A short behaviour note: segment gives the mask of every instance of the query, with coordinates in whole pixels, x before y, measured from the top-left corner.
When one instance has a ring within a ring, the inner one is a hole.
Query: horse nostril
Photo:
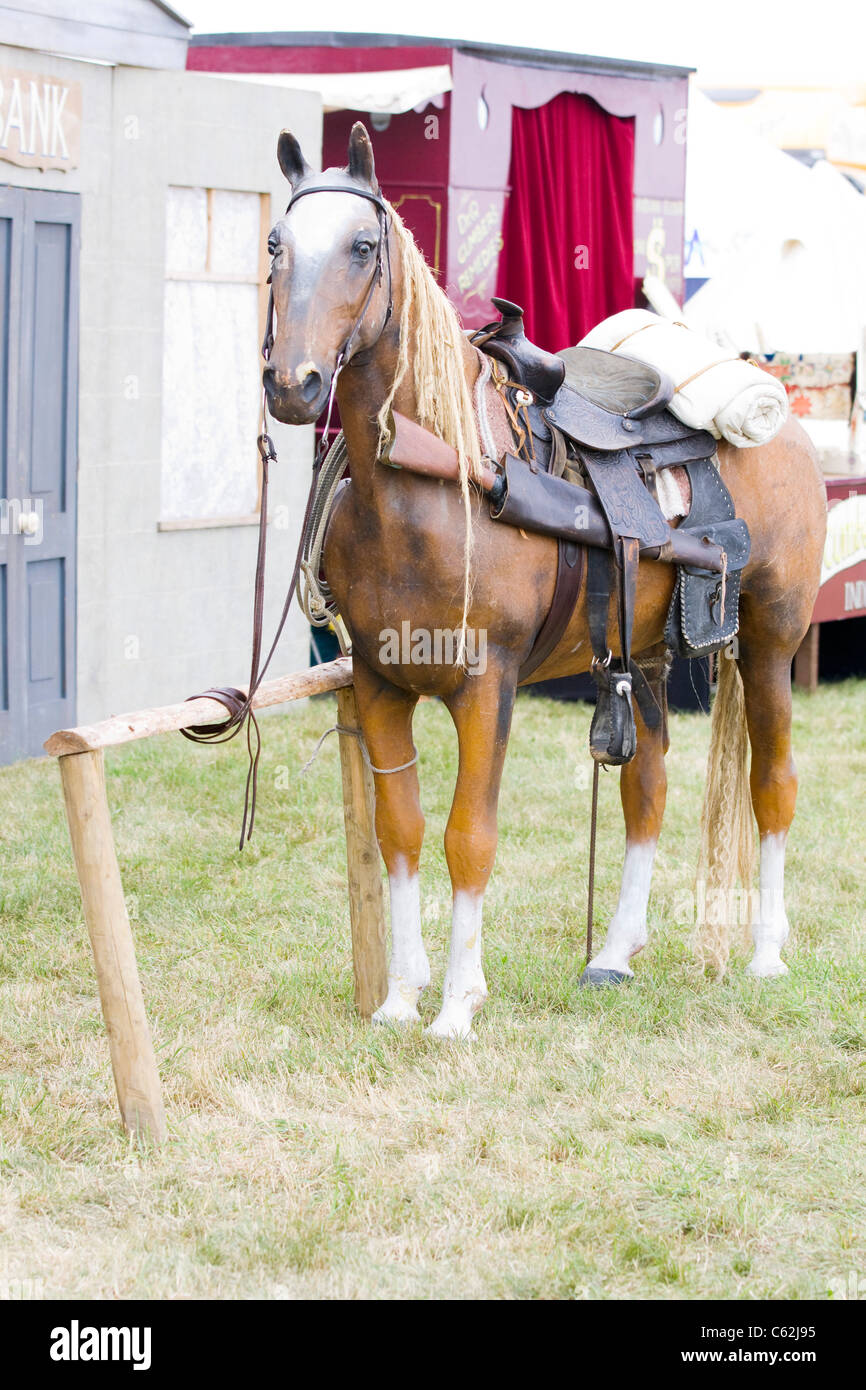
[[[305,401],[309,403],[316,399],[321,389],[322,383],[322,377],[318,371],[310,370],[306,375],[301,386],[301,393]]]

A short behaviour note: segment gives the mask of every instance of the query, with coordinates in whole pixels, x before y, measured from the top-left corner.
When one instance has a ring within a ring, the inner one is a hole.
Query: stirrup
[[[629,671],[611,670],[610,652],[606,661],[593,659],[592,673],[598,687],[597,700],[590,728],[589,741],[591,756],[599,763],[619,765],[629,762],[635,755],[637,744],[636,726],[632,702],[632,678]]]

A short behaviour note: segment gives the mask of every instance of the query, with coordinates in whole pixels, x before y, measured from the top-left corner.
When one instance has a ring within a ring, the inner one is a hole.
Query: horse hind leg
[[[418,1000],[430,981],[430,969],[422,937],[420,898],[419,863],[424,831],[424,819],[421,808],[416,763],[399,772],[374,775],[376,787],[376,834],[389,879],[391,942],[386,999],[373,1015],[373,1023],[407,1025],[420,1022]],[[418,697],[390,685],[365,667],[359,655],[353,657],[354,682],[362,729],[372,765],[384,769],[401,767],[413,759],[412,720]]]
[[[785,845],[795,811],[797,778],[792,751],[792,714],[791,663],[809,623],[817,590],[824,531],[824,496],[818,479],[814,515],[804,510],[798,533],[777,540],[772,563],[751,577],[743,597],[737,656],[751,755],[749,790],[760,839],[759,895],[753,900],[751,916],[754,953],[747,970],[758,977],[772,977],[788,973],[780,953],[790,934],[784,898]],[[804,509],[810,496],[804,487]]]
[[[653,867],[666,801],[666,778],[665,757],[668,747],[666,708],[656,728],[649,729],[636,705],[637,748],[634,758],[622,767],[620,775],[620,794],[626,828],[626,845],[618,904],[607,931],[603,947],[594,955],[581,976],[582,986],[618,984],[634,976],[630,960],[642,950],[648,940],[647,911]],[[652,687],[664,703],[664,679]]]
[[[726,652],[719,655],[719,685],[713,712],[713,730],[704,823],[709,865],[725,863],[724,888],[733,889],[732,861],[737,859],[740,882],[750,898],[754,954],[748,968],[751,974],[765,978],[787,973],[780,954],[790,932],[784,899],[785,845],[796,805],[797,779],[792,753],[791,663],[810,622],[818,587],[826,525],[826,495],[813,450],[799,426],[790,422],[777,439],[747,455],[736,449],[719,449],[723,467],[736,498],[738,513],[747,517],[752,535],[752,558],[744,574],[735,662]],[[717,968],[724,968],[729,931],[739,913],[720,903],[725,925],[710,956]],[[754,842],[753,809],[760,840],[759,895],[751,895]],[[717,799],[716,815],[708,815],[712,782],[733,794]],[[746,777],[746,729],[752,764]]]
[[[795,810],[797,779],[792,753],[791,663],[812,607],[808,604],[804,621],[790,620],[782,627],[772,627],[773,604],[758,605],[745,601],[735,661],[727,650],[720,654],[718,693],[715,701],[703,824],[701,873],[706,878],[707,897],[720,896],[698,931],[698,946],[703,959],[722,972],[727,960],[732,927],[741,914],[734,904],[737,875],[749,902],[754,953],[747,970],[760,978],[787,974],[781,953],[790,933],[784,898],[785,846]],[[754,825],[752,811],[758,826],[760,842],[759,893],[753,896]],[[751,766],[747,775],[746,731],[751,751]]]
[[[750,783],[751,799],[760,837],[759,891],[752,908],[753,957],[746,969],[757,977],[773,977],[788,973],[780,953],[790,934],[784,899],[784,878],[786,841],[795,810],[797,778],[792,752],[791,733],[792,712],[791,669],[792,649],[763,650],[758,655],[753,646],[742,643],[739,664],[743,682],[751,755]]]

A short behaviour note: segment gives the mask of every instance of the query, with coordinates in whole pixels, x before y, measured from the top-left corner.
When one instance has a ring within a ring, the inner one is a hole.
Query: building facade
[[[285,207],[286,188],[274,154],[280,128],[291,124],[315,161],[321,149],[321,104],[317,95],[229,82],[185,71],[188,27],[166,7],[147,0],[76,4],[47,0],[39,16],[0,6],[0,723],[0,762],[37,754],[52,730],[186,697],[213,684],[244,683],[248,674],[259,497],[260,356],[267,288],[267,231]],[[278,620],[309,479],[312,431],[273,426],[280,462],[273,470],[266,631]],[[292,616],[272,670],[277,674],[307,664],[309,633],[299,613]]]

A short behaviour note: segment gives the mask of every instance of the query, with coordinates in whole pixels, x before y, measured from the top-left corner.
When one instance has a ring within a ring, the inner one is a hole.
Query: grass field
[[[629,988],[580,992],[588,806],[585,708],[526,698],[518,703],[502,792],[499,854],[486,905],[485,965],[491,997],[468,1046],[366,1026],[354,1016],[337,751],[332,738],[303,779],[297,772],[336,713],[329,698],[267,721],[256,836],[242,856],[235,849],[245,767],[240,747],[195,749],[175,735],[109,753],[109,799],[165,1092],[170,1138],[160,1153],[138,1149],[120,1131],[105,1037],[62,808],[57,768],[47,760],[0,770],[0,1296],[24,1280],[47,1298],[207,1297],[796,1298],[866,1291],[866,980],[863,792],[866,767],[866,685],[850,682],[795,701],[800,801],[789,850],[790,976],[760,983],[744,976],[742,948],[721,984],[697,976],[679,903],[692,885],[709,721],[698,715],[673,716],[667,816],[650,906],[651,939]],[[422,901],[435,984],[422,1009],[432,1019],[444,971],[449,895],[441,840],[454,777],[456,742],[444,708],[427,702],[415,723],[427,825]],[[615,772],[602,779],[598,919],[603,927],[615,903],[623,836]]]

